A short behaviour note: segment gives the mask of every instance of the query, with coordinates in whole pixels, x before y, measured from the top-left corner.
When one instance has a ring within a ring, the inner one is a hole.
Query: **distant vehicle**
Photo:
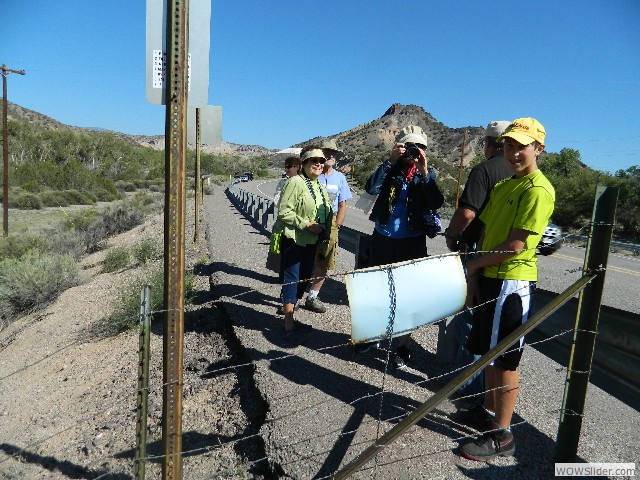
[[[250,181],[253,180],[254,176],[252,172],[244,172],[242,175],[242,176],[246,176],[248,180],[246,181]]]
[[[562,243],[562,229],[557,225],[550,223],[546,228],[542,236],[538,245],[538,250],[541,255],[547,256],[552,254],[560,248]]]
[[[243,182],[248,182],[250,180],[248,176],[246,175],[241,175],[239,178],[240,181]]]

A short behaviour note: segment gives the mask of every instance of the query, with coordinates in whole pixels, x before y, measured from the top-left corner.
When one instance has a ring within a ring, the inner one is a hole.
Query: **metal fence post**
[[[138,382],[137,422],[136,427],[137,447],[135,461],[135,475],[137,480],[144,480],[145,476],[146,456],[147,422],[149,383],[150,334],[150,322],[152,298],[150,286],[146,285],[141,289],[140,308],[140,328]]]
[[[597,186],[591,227],[584,264],[584,274],[601,271],[591,283],[580,293],[571,353],[567,373],[563,402],[556,443],[555,462],[560,463],[574,462],[577,454],[585,403],[597,333],[603,288],[618,196],[618,187]]]

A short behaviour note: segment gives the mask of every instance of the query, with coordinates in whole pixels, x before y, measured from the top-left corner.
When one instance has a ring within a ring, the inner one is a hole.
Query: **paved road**
[[[236,209],[219,186],[205,200],[207,238],[215,271],[211,279],[213,291],[225,314],[233,321],[235,335],[246,353],[247,363],[237,367],[237,375],[249,375],[268,406],[268,411],[259,433],[264,442],[265,458],[279,477],[299,479],[327,478],[349,462],[440,388],[439,375],[450,370],[450,366],[438,363],[436,354],[441,323],[422,327],[412,334],[412,360],[408,369],[401,371],[385,368],[388,353],[381,348],[368,355],[356,355],[348,344],[350,329],[348,302],[342,276],[337,274],[326,281],[321,294],[328,307],[327,314],[317,315],[302,309],[296,313],[296,319],[313,327],[304,345],[294,347],[282,337],[282,318],[274,315],[280,293],[276,275],[264,268],[268,242],[267,233],[256,223]],[[517,445],[515,456],[496,460],[489,465],[466,460],[456,454],[457,442],[475,433],[450,419],[456,407],[448,401],[400,437],[353,477],[359,479],[421,479],[534,480],[553,477],[553,456],[566,370],[532,348],[526,348],[523,357],[521,391],[513,427]],[[580,462],[634,462],[640,459],[640,414],[595,386],[590,386],[578,453]],[[353,255],[341,249],[338,258],[338,271],[345,271],[353,267]]]
[[[640,295],[638,295],[638,285],[640,285],[640,258],[616,254],[610,254],[603,298],[603,304],[627,311],[640,314]],[[542,289],[559,293],[579,278],[584,261],[585,249],[567,243],[558,251],[550,256],[539,256],[539,285]],[[354,199],[348,202],[348,209],[345,224],[361,232],[371,234],[374,225],[362,211],[354,207],[358,197],[354,194]],[[278,180],[255,180],[257,181],[243,183],[241,188],[265,197],[272,198]],[[429,253],[433,255],[448,253],[442,236],[428,241]]]

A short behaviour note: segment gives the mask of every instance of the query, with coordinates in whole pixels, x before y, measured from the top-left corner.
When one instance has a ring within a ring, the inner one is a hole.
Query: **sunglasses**
[[[309,162],[314,164],[317,163],[323,164],[327,161],[325,160],[327,159],[319,157],[315,157],[313,158],[309,158],[308,160]]]
[[[422,150],[426,150],[427,146],[419,143],[408,142],[404,144],[404,148],[407,149],[414,147],[416,147]]]
[[[295,165],[288,165],[290,166],[285,166],[285,169],[288,170],[288,169],[297,168],[297,166]]]

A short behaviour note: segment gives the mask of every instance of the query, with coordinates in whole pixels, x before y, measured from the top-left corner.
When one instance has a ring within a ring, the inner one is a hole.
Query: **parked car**
[[[539,242],[538,246],[538,250],[541,255],[550,255],[556,251],[561,247],[562,241],[562,230],[560,226],[550,223],[546,228]]]
[[[249,181],[253,180],[254,176],[252,172],[244,172],[242,175],[247,177],[247,181]]]
[[[241,182],[248,182],[250,180],[248,176],[244,174],[239,177],[239,178]]]

